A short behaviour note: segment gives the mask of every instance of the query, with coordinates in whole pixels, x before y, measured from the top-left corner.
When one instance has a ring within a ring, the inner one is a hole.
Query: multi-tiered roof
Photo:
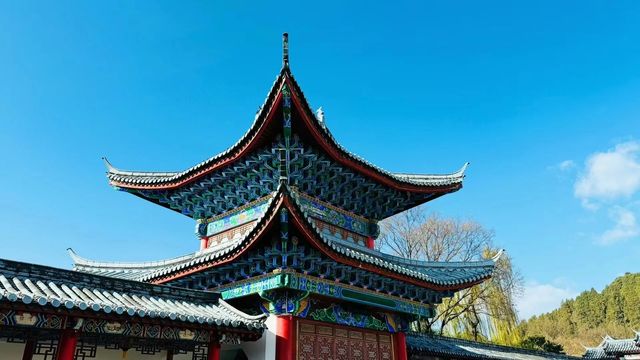
[[[383,294],[418,304],[432,304],[460,289],[479,283],[491,276],[495,259],[470,262],[425,262],[396,257],[372,249],[372,240],[379,235],[378,221],[461,188],[466,165],[452,174],[436,175],[396,173],[386,171],[349,152],[338,143],[325,124],[322,113],[314,114],[290,70],[287,49],[282,68],[249,130],[239,141],[225,151],[183,171],[177,172],[147,172],[119,170],[107,162],[107,176],[112,186],[196,219],[196,234],[204,241],[202,249],[193,253],[162,261],[134,263],[111,263],[88,260],[70,252],[78,271],[155,283],[162,283],[208,289],[228,290],[226,294],[237,294],[243,281],[255,285],[256,279],[262,279],[288,276],[287,285],[306,277],[357,288],[373,297]]]

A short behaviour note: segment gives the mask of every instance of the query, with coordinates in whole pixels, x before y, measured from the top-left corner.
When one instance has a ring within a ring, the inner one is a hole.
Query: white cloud
[[[539,315],[543,313],[549,312],[559,307],[562,301],[574,297],[578,294],[568,287],[558,286],[550,284],[542,284],[535,282],[530,282],[525,285],[524,294],[518,299],[517,304],[520,319],[527,319],[534,315]]]
[[[608,215],[612,223],[611,228],[596,236],[596,242],[602,245],[609,245],[624,240],[640,236],[640,227],[633,205],[640,190],[640,141],[629,141],[615,145],[612,149],[602,152],[597,152],[589,156],[585,162],[585,168],[578,177],[574,186],[574,195],[579,198],[583,207],[594,212],[599,210],[603,206],[608,207]]]
[[[640,189],[640,142],[634,141],[619,144],[609,151],[592,154],[586,161],[584,173],[579,177],[575,185],[575,193],[576,197],[580,198],[585,206],[594,206],[593,201],[603,200],[608,201],[623,198],[629,198]]]
[[[609,216],[615,223],[614,227],[604,232],[600,238],[600,242],[605,245],[611,244],[623,240],[635,237],[640,235],[640,227],[634,213],[628,209],[618,206],[614,206],[610,211]]]
[[[575,162],[572,160],[564,160],[556,165],[555,168],[563,172],[565,172],[574,169],[576,166]]]
[[[547,169],[553,173],[561,179],[566,179],[568,176],[573,174],[577,167],[576,163],[572,160],[565,160],[560,162],[553,165],[547,167]]]

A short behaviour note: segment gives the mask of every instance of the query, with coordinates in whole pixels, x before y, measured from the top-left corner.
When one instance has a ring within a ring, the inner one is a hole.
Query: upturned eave
[[[383,276],[422,287],[439,291],[460,290],[482,282],[491,277],[498,257],[489,260],[470,262],[430,262],[406,259],[372,250],[359,245],[327,239],[315,226],[299,205],[295,191],[283,184],[272,196],[266,212],[243,237],[220,250],[209,249],[169,260],[137,264],[107,263],[88,260],[72,253],[75,263],[75,269],[83,272],[100,273],[118,277],[127,277],[135,280],[161,284],[176,280],[209,269],[229,263],[245,253],[259,242],[265,232],[277,223],[277,215],[280,209],[285,208],[290,212],[293,225],[303,234],[305,239],[324,254],[339,263],[367,270]]]
[[[314,141],[335,161],[385,185],[396,190],[420,193],[434,193],[434,197],[459,190],[462,186],[467,163],[458,171],[448,174],[413,174],[389,172],[346,150],[333,136],[325,124],[314,115],[301,90],[288,68],[283,68],[273,85],[264,103],[250,128],[236,143],[226,150],[192,167],[180,172],[152,172],[120,170],[107,161],[107,176],[111,185],[117,188],[135,190],[169,190],[176,189],[191,183],[206,175],[231,165],[251,152],[262,139],[265,132],[274,122],[279,120],[276,110],[282,102],[282,90],[285,83],[291,90],[293,103],[302,120],[303,124],[312,136]]]

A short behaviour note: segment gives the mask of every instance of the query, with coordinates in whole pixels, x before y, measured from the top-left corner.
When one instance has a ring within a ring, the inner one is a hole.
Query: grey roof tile
[[[583,357],[586,359],[616,359],[624,357],[626,355],[636,355],[640,354],[640,334],[636,333],[636,337],[629,339],[615,339],[607,335],[597,347],[587,348]]]
[[[230,327],[241,327],[261,332],[264,327],[264,316],[252,316],[241,312],[225,302],[215,293],[173,288],[168,286],[154,285],[87,274],[80,275],[77,272],[6,260],[0,260],[0,302],[14,302],[74,310],[108,313],[114,312],[119,315],[167,319],[178,321]]]
[[[540,351],[535,351],[516,348],[476,342],[439,336],[419,334],[408,334],[406,340],[408,351],[411,354],[430,355],[452,357],[458,359],[485,359],[508,360],[548,360],[546,359],[560,360],[579,359],[579,358],[566,355]]]

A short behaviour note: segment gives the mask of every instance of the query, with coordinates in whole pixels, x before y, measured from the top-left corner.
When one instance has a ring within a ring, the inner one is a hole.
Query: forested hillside
[[[549,313],[533,317],[519,325],[524,337],[543,336],[548,340],[562,345],[567,354],[580,355],[584,354],[584,346],[595,346],[601,341],[603,336],[607,334],[616,338],[629,338],[634,336],[634,330],[640,330],[640,273],[628,273],[616,279],[600,293],[593,289],[584,292],[574,299],[565,301],[559,308]]]

